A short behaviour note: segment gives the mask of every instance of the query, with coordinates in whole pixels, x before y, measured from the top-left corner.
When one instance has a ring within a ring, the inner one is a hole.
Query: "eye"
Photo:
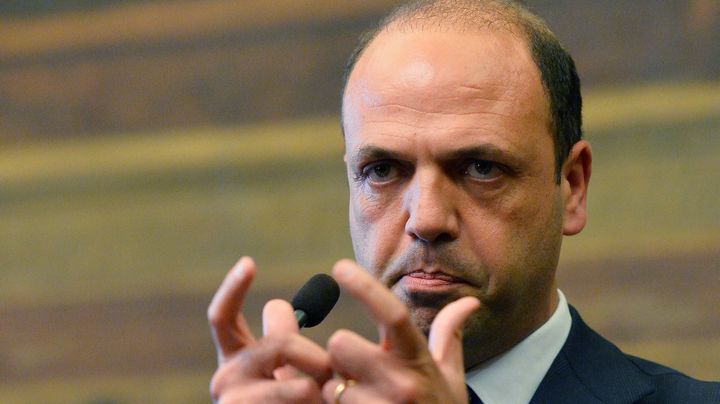
[[[476,180],[484,181],[491,180],[500,176],[503,172],[498,164],[487,160],[471,160],[466,167],[464,175],[465,174]]]
[[[362,172],[364,177],[375,183],[383,183],[391,181],[399,176],[399,168],[391,162],[383,161],[381,162],[374,163],[365,167]]]

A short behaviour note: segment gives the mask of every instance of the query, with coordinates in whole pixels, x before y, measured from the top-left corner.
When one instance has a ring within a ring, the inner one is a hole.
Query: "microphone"
[[[336,303],[339,297],[340,291],[339,286],[332,277],[326,274],[316,274],[309,279],[299,290],[292,300],[291,304],[295,310],[294,312],[300,328],[307,327],[314,327],[324,320]]]

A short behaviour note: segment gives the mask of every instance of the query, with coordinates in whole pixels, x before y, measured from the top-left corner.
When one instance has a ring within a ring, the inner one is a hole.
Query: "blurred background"
[[[165,0],[8,0],[0,2],[0,403],[208,403],[207,387],[216,362],[205,318],[206,307],[225,273],[241,255],[253,255],[260,269],[246,311],[257,331],[262,304],[271,297],[288,298],[311,273],[328,271],[336,259],[352,256],[346,220],[347,200],[341,137],[337,118],[342,67],[359,33],[397,2],[388,0],[169,1]],[[720,193],[720,3],[715,0],[622,1],[540,0],[528,2],[548,23],[575,57],[584,84],[586,133],[593,145],[595,157],[589,202],[590,222],[583,234],[566,240],[560,267],[561,288],[590,324],[630,353],[665,363],[698,378],[720,380],[720,213],[716,205]],[[350,327],[374,338],[375,330],[358,307],[344,297],[325,324],[308,333],[321,343],[337,327]]]

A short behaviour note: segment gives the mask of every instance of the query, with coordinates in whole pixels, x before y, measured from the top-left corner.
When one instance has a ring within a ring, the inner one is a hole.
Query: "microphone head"
[[[334,306],[339,298],[340,290],[338,285],[332,277],[326,274],[316,274],[307,281],[296,294],[292,300],[292,305],[294,309],[303,311],[307,316],[307,321],[304,326],[311,327],[318,325],[327,316]]]

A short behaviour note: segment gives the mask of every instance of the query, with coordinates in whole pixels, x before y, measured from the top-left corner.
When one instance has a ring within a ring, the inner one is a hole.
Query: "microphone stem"
[[[307,314],[304,311],[300,310],[295,310],[294,312],[299,328],[303,327],[307,324],[308,318]]]

